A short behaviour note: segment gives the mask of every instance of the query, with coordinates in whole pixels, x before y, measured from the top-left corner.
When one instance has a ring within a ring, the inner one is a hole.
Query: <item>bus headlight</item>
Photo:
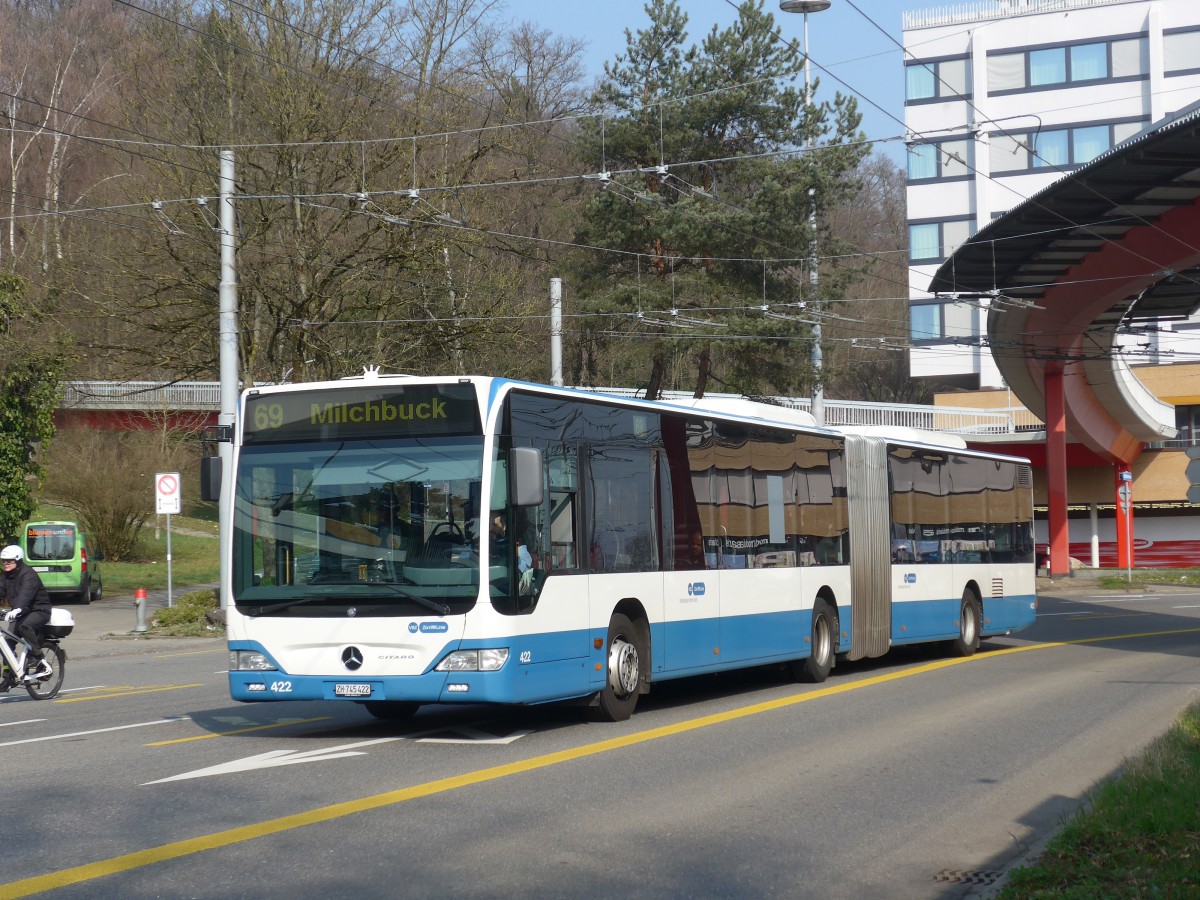
[[[276,671],[277,667],[262,652],[249,650],[229,650],[230,659],[229,663],[231,671]]]
[[[437,666],[435,670],[446,672],[479,671],[496,671],[503,667],[509,657],[509,651],[506,647],[492,649],[468,650],[455,651],[446,656]]]

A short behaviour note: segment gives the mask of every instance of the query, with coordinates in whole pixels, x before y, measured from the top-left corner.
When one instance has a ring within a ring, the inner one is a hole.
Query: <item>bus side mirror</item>
[[[516,447],[509,450],[509,467],[510,499],[515,506],[521,507],[538,506],[543,502],[544,479],[541,449],[529,447]]]
[[[202,500],[213,502],[219,501],[220,497],[222,474],[221,457],[217,456],[200,458],[200,492]]]

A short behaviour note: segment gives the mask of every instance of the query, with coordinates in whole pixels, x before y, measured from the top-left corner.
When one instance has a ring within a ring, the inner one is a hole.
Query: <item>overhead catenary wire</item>
[[[559,242],[559,245],[579,249],[597,250],[604,252],[623,252],[621,251],[615,251],[611,248],[607,248],[587,247],[569,242]],[[743,259],[732,257],[727,258],[720,258],[726,261],[735,262],[762,262],[761,258],[747,259]],[[498,234],[510,239],[524,237],[505,232],[486,232],[484,233]],[[805,259],[804,255],[799,254],[795,257],[791,257],[790,261],[797,262],[801,262]],[[822,258],[822,260],[846,259],[850,257],[840,256],[842,257],[832,257]],[[649,258],[650,254],[632,254],[626,250],[625,255],[635,255],[639,258],[644,255]],[[736,161],[740,157],[728,157],[718,161]],[[787,257],[781,257],[773,261],[782,263],[789,261]],[[295,199],[295,195],[288,195],[286,199]],[[492,185],[481,185],[476,187],[489,187]],[[898,250],[893,252],[903,252]],[[706,257],[711,259],[713,257]]]

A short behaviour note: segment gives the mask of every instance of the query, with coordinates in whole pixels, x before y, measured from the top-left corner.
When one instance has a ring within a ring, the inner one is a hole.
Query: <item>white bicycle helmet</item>
[[[14,560],[18,561],[22,560],[24,555],[22,549],[16,545],[9,545],[0,550],[0,560]]]

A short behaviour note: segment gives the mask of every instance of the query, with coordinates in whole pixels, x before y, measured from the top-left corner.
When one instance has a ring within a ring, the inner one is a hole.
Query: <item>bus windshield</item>
[[[233,599],[240,610],[253,615],[346,615],[349,607],[364,615],[462,612],[477,599],[479,580],[478,547],[483,438],[482,437],[380,439],[245,447],[240,458],[235,489]]]

